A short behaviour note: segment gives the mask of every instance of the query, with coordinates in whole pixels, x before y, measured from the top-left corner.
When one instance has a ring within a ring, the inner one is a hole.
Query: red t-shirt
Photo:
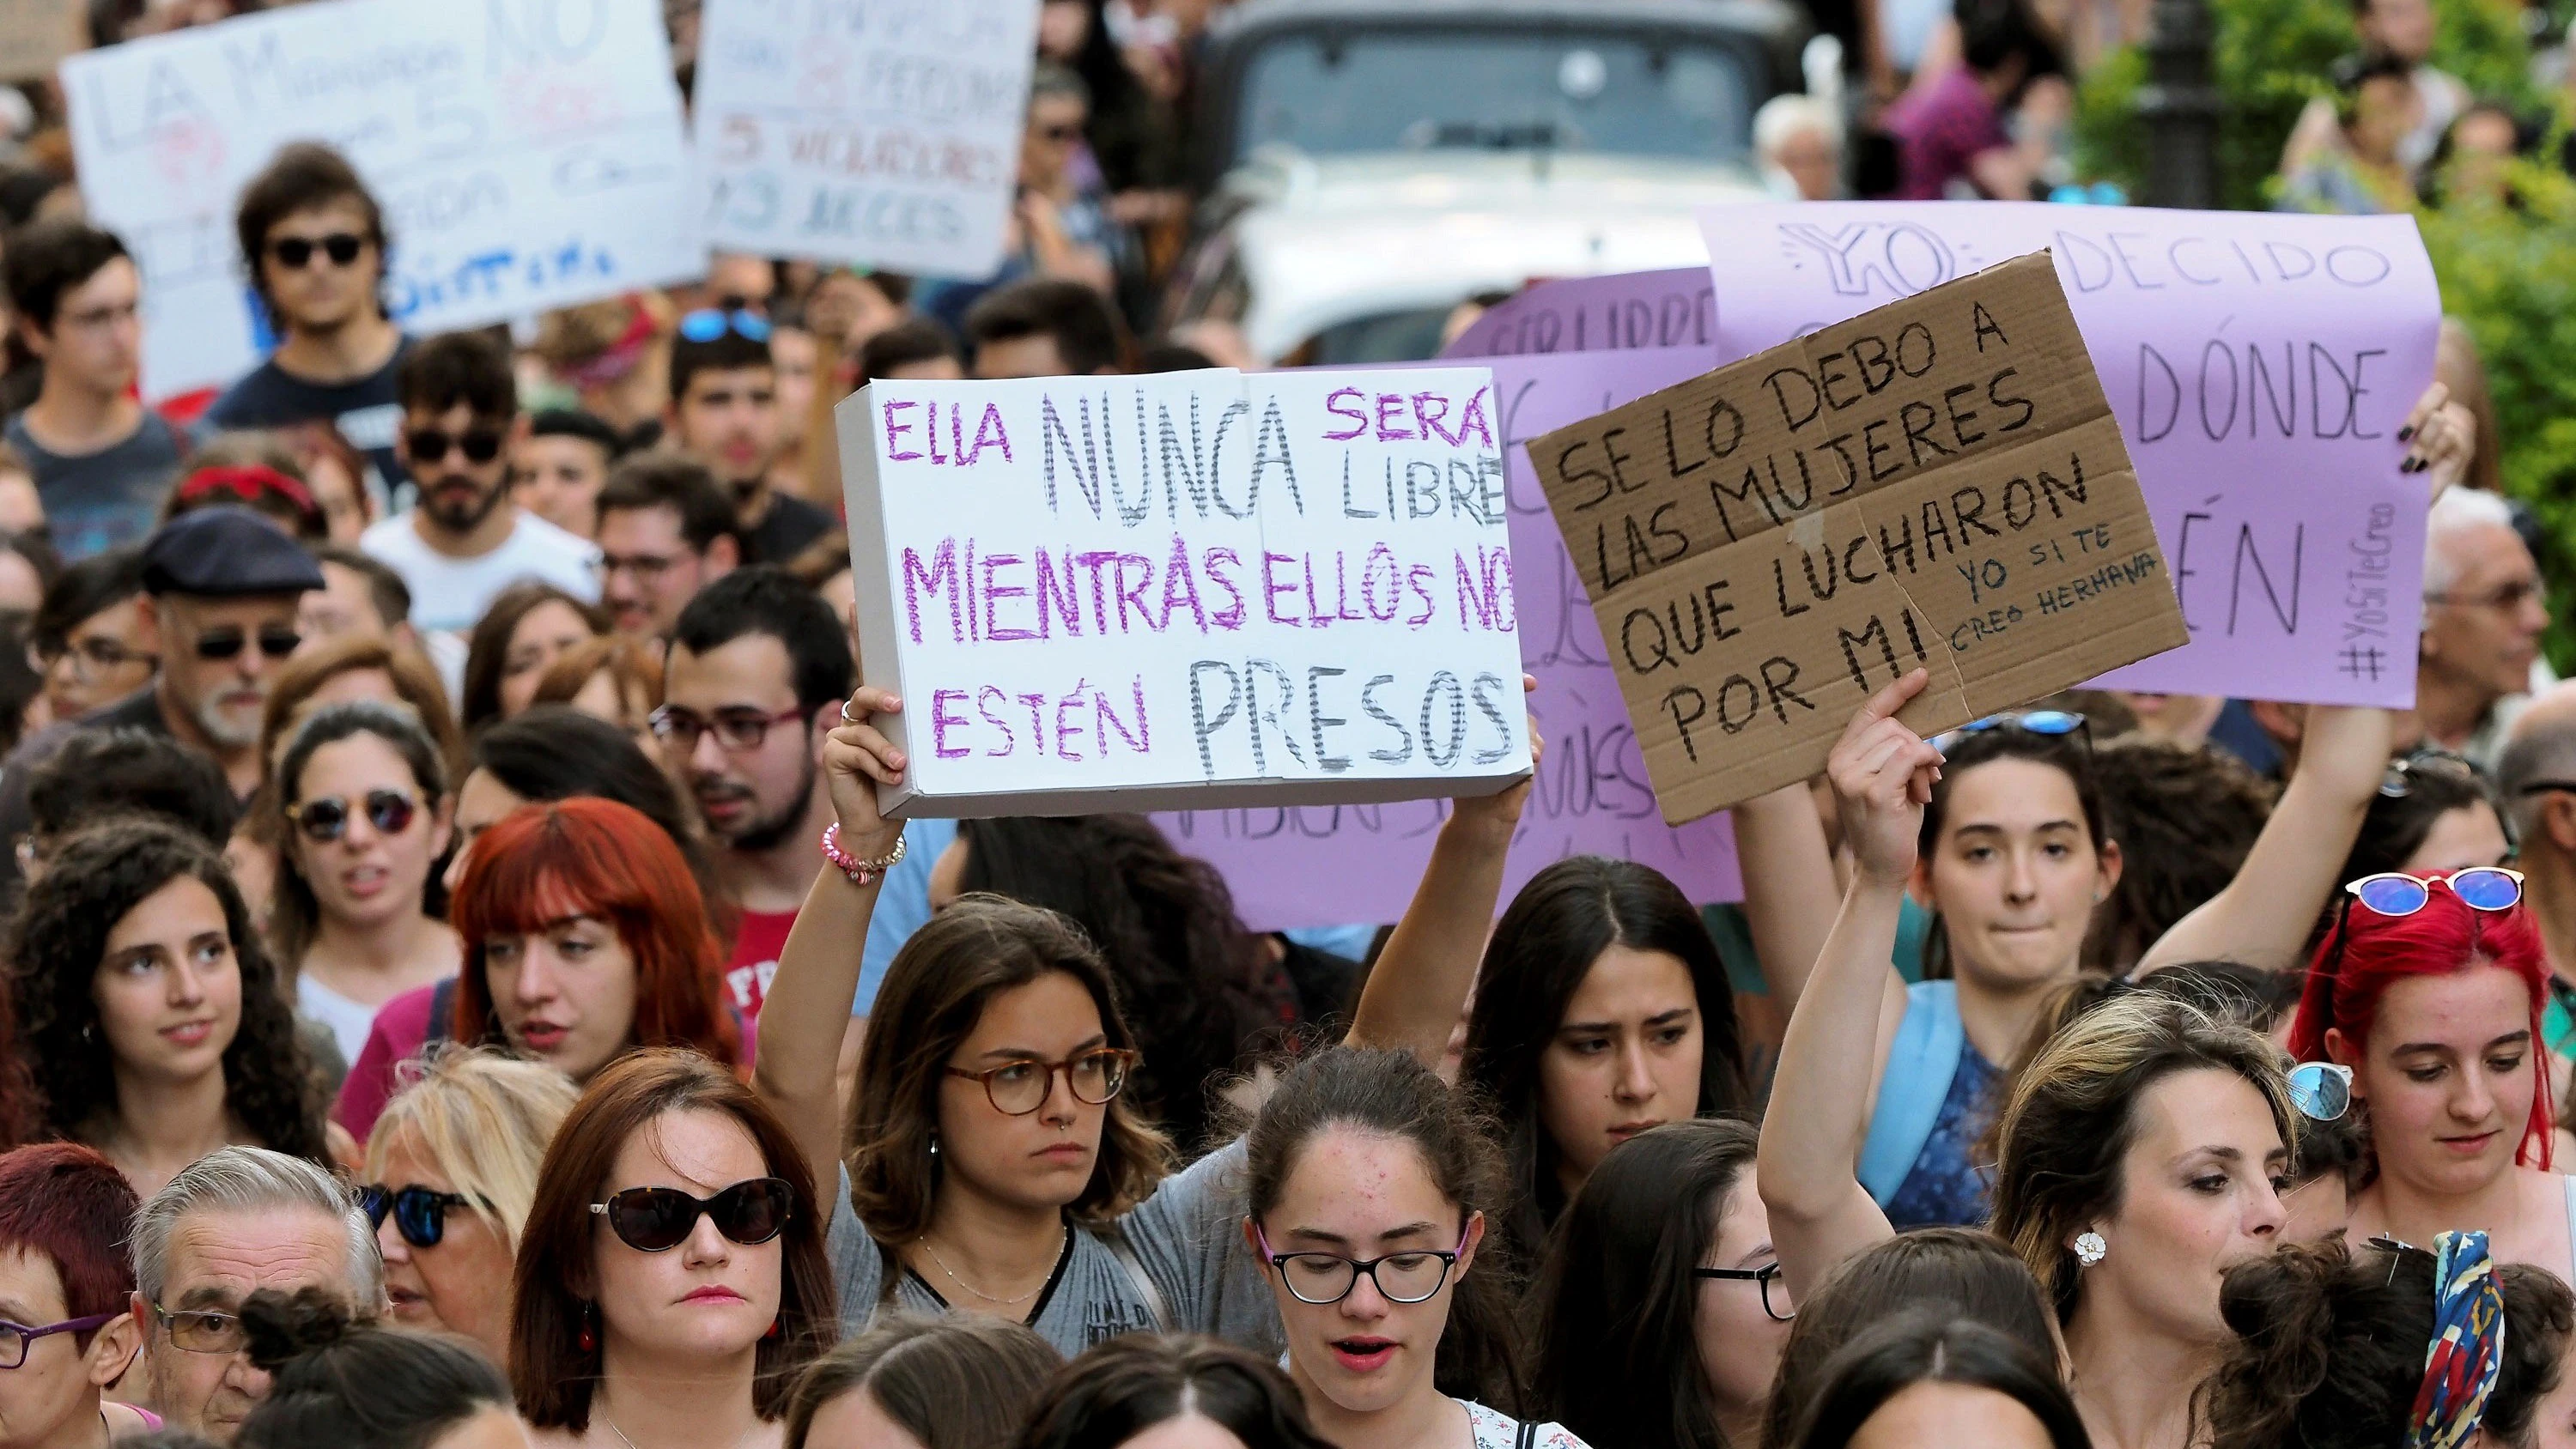
[[[797,915],[794,911],[773,913],[741,911],[733,952],[724,976],[728,1000],[742,1020],[744,1065],[751,1063],[757,1038],[757,1020],[769,985],[778,970],[778,958]]]

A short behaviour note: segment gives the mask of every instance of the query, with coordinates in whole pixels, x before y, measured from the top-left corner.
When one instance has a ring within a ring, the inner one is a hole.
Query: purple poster
[[[1715,345],[1716,322],[1712,281],[1707,268],[1692,267],[1552,280],[1537,283],[1488,310],[1443,351],[1442,360],[1463,361],[1514,355],[1664,348],[1704,349]]]
[[[1531,703],[1547,746],[1507,869],[1504,902],[1539,868],[1572,854],[1597,853],[1642,862],[1667,874],[1696,902],[1740,897],[1731,828],[1717,816],[1675,830],[1662,824],[1594,617],[1521,445],[1527,439],[1707,371],[1715,358],[1702,348],[1498,357],[1491,359],[1506,463],[1516,622],[1525,666],[1540,682]],[[1203,811],[1160,815],[1156,820],[1181,849],[1214,862],[1226,876],[1245,921],[1260,929],[1396,920],[1410,900],[1448,801],[1386,805]]]
[[[2394,435],[2431,374],[2441,305],[2431,267],[2411,217],[2346,217],[1968,202],[1760,204],[1701,210],[1710,255],[1729,259],[1715,274],[1721,356],[1733,359],[2015,256],[2049,248],[2135,464],[2193,641],[2188,645],[2115,672],[2098,683],[2136,690],[2399,707],[2413,703],[2426,492],[2424,479],[2397,471],[2405,450]]]

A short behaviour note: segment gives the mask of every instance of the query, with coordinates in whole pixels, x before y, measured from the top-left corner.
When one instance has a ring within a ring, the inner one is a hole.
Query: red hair
[[[739,1029],[723,1000],[723,951],[710,926],[701,891],[675,844],[664,830],[631,806],[600,798],[580,797],[521,806],[476,839],[449,914],[466,950],[451,1031],[458,1042],[499,1040],[484,960],[484,946],[490,936],[532,934],[570,916],[586,915],[611,923],[634,960],[636,973],[634,1043],[646,1047],[689,1047],[732,1067],[740,1061]]]
[[[120,1171],[102,1154],[79,1144],[59,1142],[26,1146],[0,1155],[0,1251],[19,1250],[53,1263],[69,1319],[124,1311],[135,1285],[125,1246],[126,1233],[139,1206],[137,1196]],[[85,1349],[93,1334],[79,1333],[75,1342]]]
[[[2408,916],[2386,916],[2346,901],[2343,921],[2325,939],[2308,969],[2290,1039],[2291,1050],[2300,1061],[2326,1061],[2325,1035],[2330,1027],[2365,1048],[2383,995],[2395,982],[2412,977],[2449,975],[2488,964],[2506,969],[2524,981],[2530,1001],[2529,1018],[2536,1082],[2535,1096],[2516,1158],[2517,1165],[2551,1168],[2553,1115],[2542,1023],[2549,971],[2540,935],[2527,907],[2520,903],[2501,913],[2472,909],[2447,887],[2435,886],[2424,908]]]

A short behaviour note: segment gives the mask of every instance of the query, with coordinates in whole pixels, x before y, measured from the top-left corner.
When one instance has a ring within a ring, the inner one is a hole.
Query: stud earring
[[[2073,1243],[2073,1250],[2080,1264],[2085,1267],[2098,1266],[2107,1256],[2107,1242],[2098,1232],[2088,1231],[2078,1234]]]

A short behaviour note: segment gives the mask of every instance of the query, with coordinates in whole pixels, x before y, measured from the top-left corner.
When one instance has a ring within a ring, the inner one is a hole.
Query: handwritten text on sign
[[[1131,379],[1042,379],[995,383],[876,383],[840,407],[865,669],[906,695],[913,807],[947,814],[1097,808],[1114,793],[1167,789],[1191,803],[1382,800],[1487,791],[1528,770],[1511,571],[1490,377],[1481,369],[1246,375],[1220,370]]]
[[[1964,203],[1754,205],[1701,213],[1713,254],[1731,259],[1716,272],[1722,352],[1736,358],[2021,253],[2048,247],[2134,458],[2155,526],[2167,549],[2191,644],[2101,680],[2118,688],[2401,707],[2412,703],[2423,539],[2423,483],[2396,470],[2405,450],[2394,434],[2431,373],[2440,307],[2434,277],[2412,219]]]
[[[491,0],[444,6],[409,0],[343,0],[258,14],[72,56],[61,67],[84,196],[92,217],[124,237],[144,273],[144,390],[154,398],[227,381],[250,368],[268,347],[267,320],[249,288],[232,229],[241,187],[288,141],[326,141],[346,154],[382,201],[392,242],[386,300],[407,331],[428,332],[482,324],[701,274],[705,248],[695,237],[678,96],[658,7],[650,0]]]
[[[2185,634],[2121,439],[2047,258],[2025,257],[1858,317],[1531,442],[1531,457],[1602,624],[1666,819],[1685,821],[1815,773],[1854,707],[1874,689],[1921,664],[1934,682],[1907,712],[1908,723],[1927,734],[2033,698],[2182,642]]]
[[[1040,0],[707,0],[694,111],[709,238],[718,247],[765,255],[810,257],[947,276],[989,276],[1002,260],[1005,213],[1013,195]]]
[[[1502,898],[1506,903],[1535,872],[1568,855],[1599,854],[1649,865],[1671,878],[1693,902],[1731,901],[1741,895],[1731,832],[1722,818],[1703,819],[1676,827],[1663,824],[1603,638],[1522,446],[1530,438],[1709,371],[1714,364],[1706,349],[1643,349],[1604,353],[1501,356],[1491,362],[1504,457],[1517,629],[1523,668],[1539,681],[1527,703],[1548,743],[1506,864]],[[1246,921],[1262,930],[1397,919],[1418,881],[1446,805],[1422,802],[1390,805],[1297,806],[1175,812],[1157,820],[1180,847],[1219,866]]]

